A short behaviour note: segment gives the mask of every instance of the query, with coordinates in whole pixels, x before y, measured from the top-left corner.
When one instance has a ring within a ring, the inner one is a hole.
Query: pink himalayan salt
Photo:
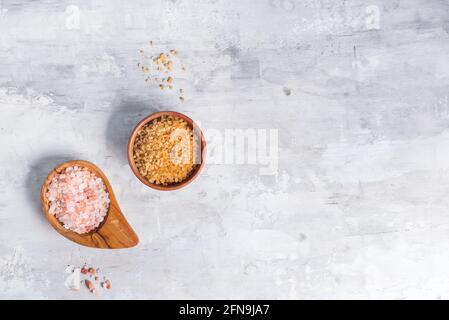
[[[110,201],[108,192],[102,179],[88,169],[76,166],[65,168],[62,173],[54,175],[50,184],[46,195],[50,203],[49,213],[53,215],[62,223],[65,228],[73,231],[79,234],[87,233],[97,228],[104,219],[108,211]]]

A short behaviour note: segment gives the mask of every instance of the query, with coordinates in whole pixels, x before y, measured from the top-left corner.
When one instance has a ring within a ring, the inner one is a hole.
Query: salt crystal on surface
[[[56,174],[52,179],[46,194],[47,198],[50,202],[50,206],[49,213],[56,216],[65,228],[80,234],[87,233],[95,229],[104,219],[107,214],[110,202],[108,193],[102,179],[97,176],[87,168],[83,168],[76,166],[66,168],[61,174]]]

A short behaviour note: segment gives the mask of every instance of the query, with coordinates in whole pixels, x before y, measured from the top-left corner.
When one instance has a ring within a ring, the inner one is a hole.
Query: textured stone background
[[[0,1],[0,283],[0,298],[95,298],[86,292],[71,293],[63,286],[65,265],[87,262],[99,265],[110,277],[115,288],[103,298],[299,298],[449,298],[449,102],[449,1],[426,0],[344,1],[323,0],[91,1]],[[260,177],[257,165],[208,165],[198,181],[182,191],[163,193],[147,189],[132,174],[126,162],[126,141],[136,121],[157,109],[182,111],[201,123],[202,129],[249,128],[277,128],[279,132],[279,174]],[[39,206],[39,188],[49,170],[61,161],[75,158],[90,160],[101,166],[110,179],[123,210],[141,238],[140,246],[129,250],[103,251],[80,247],[59,236],[44,219]],[[153,40],[156,50],[177,49],[189,70],[181,81],[188,95],[183,105],[174,95],[149,86],[135,64],[141,59],[138,51]],[[71,21],[75,8],[79,8],[79,29]]]

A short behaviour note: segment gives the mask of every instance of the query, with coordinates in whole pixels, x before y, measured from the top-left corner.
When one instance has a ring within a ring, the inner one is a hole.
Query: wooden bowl
[[[120,209],[108,179],[100,169],[91,162],[80,160],[73,160],[61,164],[50,172],[42,186],[41,191],[41,201],[43,210],[50,223],[57,232],[72,241],[84,246],[96,248],[108,249],[129,248],[137,245],[139,241],[136,234],[127,221]],[[97,229],[85,234],[79,234],[65,228],[54,215],[49,213],[49,201],[46,195],[49,185],[54,175],[61,172],[71,166],[85,167],[93,172],[103,180],[109,195],[110,202],[108,211],[103,221]]]
[[[134,129],[130,137],[128,145],[128,162],[133,172],[139,180],[147,186],[157,190],[166,191],[170,191],[179,189],[188,185],[199,175],[205,164],[206,146],[206,142],[203,134],[199,127],[194,122],[194,121],[185,115],[174,111],[163,111],[154,113],[141,120]],[[167,185],[162,185],[149,182],[146,178],[141,175],[137,168],[133,158],[133,149],[135,140],[140,129],[146,124],[163,116],[171,116],[180,118],[186,121],[193,129],[194,134],[201,142],[201,161],[187,179],[183,180],[183,181]]]

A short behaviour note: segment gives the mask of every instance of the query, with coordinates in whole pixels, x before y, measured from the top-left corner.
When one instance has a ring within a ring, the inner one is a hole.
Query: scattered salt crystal
[[[74,272],[75,267],[72,265],[67,265],[66,269],[66,273],[70,273]]]
[[[89,291],[93,293],[94,291],[95,293],[95,287],[94,285],[90,280],[86,279],[85,282],[86,287],[90,290]]]
[[[84,284],[84,288],[92,293],[99,294],[101,290],[104,292],[111,289],[111,281],[103,275],[101,269],[85,264],[81,267],[77,267],[69,264],[66,268],[66,273],[69,275],[66,279],[65,284],[69,289],[77,291],[80,290],[80,284]]]
[[[65,228],[80,234],[87,233],[95,229],[104,219],[108,211],[110,201],[108,192],[102,179],[97,176],[86,168],[81,168],[76,166],[66,168],[61,174],[56,174],[52,179],[46,194],[47,198],[50,202],[50,206],[49,213],[56,216]]]
[[[102,283],[102,287],[106,289],[110,289],[111,288],[111,284],[110,280],[107,280]]]
[[[71,290],[77,291],[80,289],[80,285],[79,280],[80,269],[75,267],[72,265],[68,265],[66,268],[66,273],[70,275],[65,279],[65,286]]]

